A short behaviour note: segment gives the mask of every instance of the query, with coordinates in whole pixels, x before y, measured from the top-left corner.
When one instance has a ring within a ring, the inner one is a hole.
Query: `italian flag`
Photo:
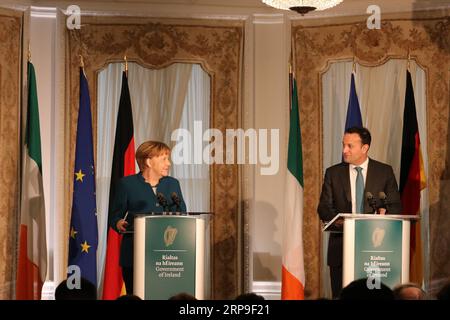
[[[282,258],[282,285],[281,300],[295,300],[304,299],[304,292],[305,278],[303,252],[302,232],[303,226],[303,188],[304,184],[303,179],[301,136],[296,82],[294,78],[291,88],[291,101],[290,122],[287,171],[285,197],[286,195],[283,225]]]
[[[45,210],[42,177],[42,164],[40,130],[38,104],[35,72],[32,63],[28,61],[28,96],[27,117],[25,133],[25,142],[23,156],[21,204],[20,211],[19,250],[19,256],[17,273],[16,292],[16,299],[27,300],[40,300],[42,287],[46,278],[47,264],[46,232],[45,223]]]

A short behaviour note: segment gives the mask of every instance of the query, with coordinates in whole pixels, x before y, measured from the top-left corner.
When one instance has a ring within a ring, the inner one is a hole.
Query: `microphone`
[[[379,197],[382,202],[383,205],[382,208],[386,209],[386,213],[388,210],[388,206],[389,202],[385,193],[381,191],[380,193],[379,191]]]
[[[171,198],[173,202],[174,204],[175,202],[176,207],[176,211],[179,212],[180,210],[180,205],[181,201],[176,192],[172,192],[171,197]]]
[[[377,202],[375,198],[373,196],[371,192],[367,192],[366,195],[366,197],[370,206],[372,207],[374,215],[375,214],[376,214],[378,209],[377,206]]]
[[[163,207],[163,211],[167,212],[168,203],[164,195],[160,192],[158,192],[157,195],[157,199],[159,204]]]

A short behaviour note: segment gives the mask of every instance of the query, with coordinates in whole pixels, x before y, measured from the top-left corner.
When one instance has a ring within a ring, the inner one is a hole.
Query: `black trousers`
[[[133,294],[133,267],[122,267],[122,276],[125,283],[126,291],[127,294]]]
[[[331,285],[332,291],[332,298],[336,300],[339,296],[342,289],[342,275],[343,277],[342,270],[342,265],[340,266],[329,266],[330,270]]]

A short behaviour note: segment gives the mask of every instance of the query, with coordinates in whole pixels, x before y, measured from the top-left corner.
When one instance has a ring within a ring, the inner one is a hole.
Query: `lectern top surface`
[[[421,216],[415,215],[397,215],[399,214],[393,215],[366,214],[344,213],[340,213],[335,216],[332,220],[328,222],[323,226],[322,231],[335,232],[343,232],[342,225],[342,221],[346,219],[377,219],[400,220],[408,220],[412,221],[419,220]]]

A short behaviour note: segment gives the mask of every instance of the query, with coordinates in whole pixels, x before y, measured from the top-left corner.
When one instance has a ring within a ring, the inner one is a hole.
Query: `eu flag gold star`
[[[83,174],[81,169],[80,168],[79,172],[75,172],[76,177],[76,181],[79,181],[83,182],[83,176],[84,178],[85,174]]]
[[[82,250],[81,252],[85,252],[88,253],[88,250],[91,246],[87,244],[87,241],[83,241],[85,242],[81,244]]]
[[[75,230],[72,226],[70,232],[70,237],[74,239],[75,239],[75,237],[78,232],[76,231]]]

